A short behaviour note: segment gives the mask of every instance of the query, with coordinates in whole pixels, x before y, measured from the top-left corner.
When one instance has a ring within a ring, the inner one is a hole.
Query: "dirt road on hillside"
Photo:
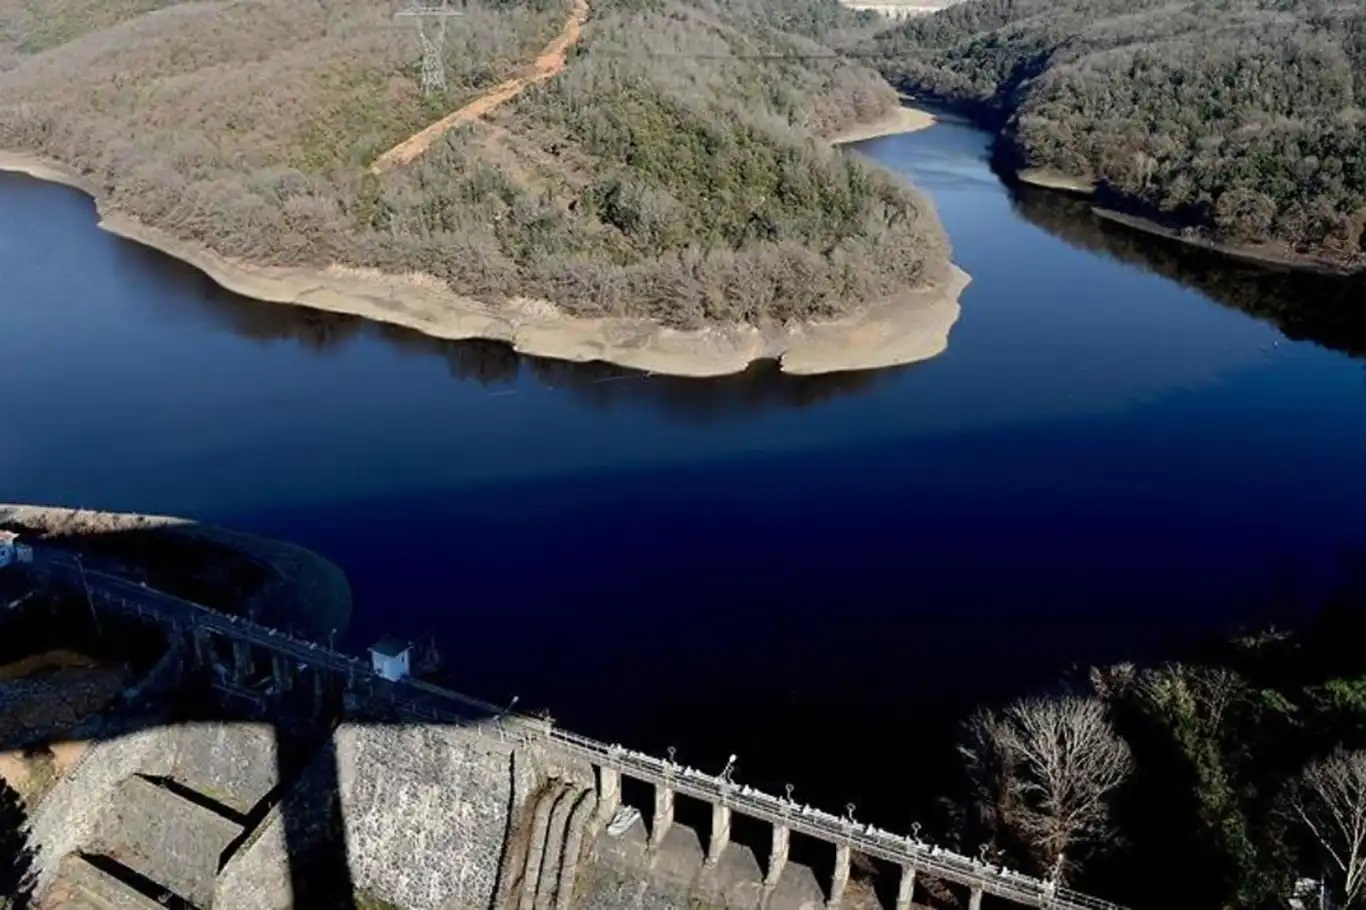
[[[430,146],[450,129],[481,117],[514,98],[530,86],[545,81],[564,70],[569,49],[578,42],[589,11],[587,0],[574,0],[574,7],[561,33],[548,44],[534,62],[530,71],[499,84],[473,101],[429,126],[382,154],[371,167],[371,171],[377,174],[411,162],[425,153]]]

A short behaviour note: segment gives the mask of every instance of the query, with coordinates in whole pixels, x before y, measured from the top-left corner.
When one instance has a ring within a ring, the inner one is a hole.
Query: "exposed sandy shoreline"
[[[1025,169],[1016,172],[1015,176],[1020,182],[1030,186],[1089,197],[1094,194],[1096,186],[1094,181],[1085,180],[1057,172],[1040,169]]]
[[[420,274],[400,276],[336,265],[322,270],[261,266],[230,259],[108,208],[91,182],[60,163],[27,154],[0,151],[0,168],[75,187],[94,197],[103,229],[193,265],[225,289],[251,298],[358,316],[415,330],[434,337],[453,340],[484,339],[504,341],[523,354],[573,361],[600,360],[648,372],[700,377],[738,373],[758,359],[778,359],[783,372],[813,374],[880,368],[925,360],[943,352],[960,311],[958,297],[971,279],[952,263],[930,284],[866,308],[858,314],[825,322],[761,328],[740,324],[685,331],[642,319],[572,317],[545,300],[519,299],[498,307],[453,293],[437,278]],[[926,113],[904,109],[901,114],[870,126],[848,141],[928,126],[934,120]]]
[[[918,131],[927,128],[937,123],[937,118],[929,112],[913,107],[901,106],[894,111],[877,120],[851,127],[836,134],[827,141],[834,145],[848,144],[889,135]]]

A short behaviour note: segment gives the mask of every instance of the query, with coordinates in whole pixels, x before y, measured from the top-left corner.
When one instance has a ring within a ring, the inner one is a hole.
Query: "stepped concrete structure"
[[[215,706],[215,718],[191,723],[136,722],[123,735],[104,735],[34,810],[31,830],[41,858],[40,884],[55,906],[221,908],[225,910],[272,910],[321,905],[303,890],[334,884],[372,906],[425,910],[637,910],[858,908],[877,901],[851,879],[856,853],[895,876],[894,910],[910,910],[923,883],[931,879],[961,892],[968,910],[979,910],[985,895],[1020,906],[1080,910],[1118,910],[1114,905],[1025,875],[780,797],[664,759],[597,741],[415,679],[386,680],[357,658],[110,576],[74,569],[54,555],[37,560],[46,582],[79,585],[93,611],[165,638],[168,650],[143,683],[128,690],[136,705],[154,704],[158,692],[199,684]],[[820,874],[790,859],[793,836],[827,845],[830,863]],[[736,815],[758,820],[770,828],[759,854],[731,838]],[[680,799],[708,807],[711,824],[699,832],[674,820]],[[650,786],[654,798],[638,808],[622,800],[627,780]]]

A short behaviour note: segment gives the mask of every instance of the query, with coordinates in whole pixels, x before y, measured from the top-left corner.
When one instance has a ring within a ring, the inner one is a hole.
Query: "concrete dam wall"
[[[336,726],[290,780],[281,778],[273,729],[265,724],[186,724],[150,729],[99,744],[42,804],[33,831],[44,862],[42,884],[98,879],[101,900],[113,906],[141,906],[142,897],[100,871],[115,863],[197,907],[227,910],[274,910],[318,906],[296,890],[299,865],[308,866],[310,850],[331,850],[340,836],[352,887],[375,906],[421,910],[755,910],[798,910],[867,904],[848,892],[849,867],[823,882],[807,867],[785,860],[787,829],[777,829],[770,854],[761,862],[751,847],[730,841],[725,807],[713,811],[713,830],[700,832],[671,820],[672,796],[659,797],[650,817],[619,802],[612,778],[586,761],[505,737],[498,727],[348,722]],[[340,830],[329,827],[326,815],[336,811]],[[903,889],[902,910],[911,906],[911,893]],[[290,837],[290,823],[306,835]]]
[[[494,740],[454,727],[346,724],[338,728],[317,763],[335,762],[338,804],[352,882],[356,890],[397,907],[428,910],[464,908],[485,910],[495,905],[504,853],[517,837],[521,812],[546,777],[532,757]],[[309,789],[326,785],[322,767],[308,767],[293,798],[297,803],[272,812],[256,839],[226,866],[213,905],[231,910],[287,910],[299,901],[292,891],[285,816],[291,811],[304,815]]]
[[[192,910],[280,910],[336,907],[395,910],[859,910],[879,902],[855,874],[855,867],[878,868],[886,906],[909,910],[927,879],[960,892],[969,910],[979,910],[984,896],[1052,910],[1117,910],[1121,908],[1031,877],[741,785],[726,770],[715,776],[661,758],[585,738],[541,721],[409,678],[387,679],[353,657],[97,572],[76,572],[88,606],[122,622],[141,623],[168,643],[165,656],[127,698],[133,733],[92,733],[95,743],[33,811],[32,838],[40,856],[39,881],[50,906],[104,908],[175,906]],[[189,692],[200,723],[136,713]],[[789,859],[793,834],[827,851],[819,874]],[[680,797],[709,812],[710,822],[700,831],[674,820]],[[738,843],[731,836],[736,814],[759,826],[762,843]],[[649,806],[629,806],[622,800],[624,780],[649,788]]]
[[[501,743],[495,732],[452,726],[345,723],[340,725],[292,782],[278,780],[273,729],[261,724],[186,724],[161,727],[100,743],[44,802],[35,816],[34,838],[44,862],[42,885],[73,877],[71,857],[97,864],[112,860],[197,907],[231,910],[281,910],[309,906],[308,895],[295,893],[291,864],[302,860],[300,843],[286,832],[288,814],[300,825],[331,778],[325,766],[335,762],[336,799],[351,880],[357,893],[404,910],[697,910],[701,908],[758,908],[767,894],[774,909],[825,906],[821,890],[810,870],[789,864],[776,888],[765,889],[763,872],[749,847],[728,843],[709,864],[701,835],[675,823],[653,844],[641,815],[619,807],[608,818],[601,813],[593,766],[521,744]],[[105,879],[102,897],[115,906],[138,906],[138,898],[113,879]],[[328,849],[324,820],[313,819],[319,839],[312,847]]]
[[[763,872],[749,847],[729,843],[710,864],[699,833],[675,823],[653,844],[641,814],[619,807],[608,818],[601,812],[593,766],[533,747],[500,742],[496,731],[457,727],[345,724],[337,729],[332,739],[339,785],[338,796],[351,878],[357,892],[404,910],[699,910],[703,908],[759,908],[766,898],[774,910],[823,907],[826,902],[815,876],[807,868],[791,863],[768,890]],[[284,828],[285,808],[267,818],[258,837],[227,864],[219,878],[212,906],[226,910],[287,910],[300,900],[291,890],[290,859]],[[311,768],[301,782],[301,788],[318,785]]]

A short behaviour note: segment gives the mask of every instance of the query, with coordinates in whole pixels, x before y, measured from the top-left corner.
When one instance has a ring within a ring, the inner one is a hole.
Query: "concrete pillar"
[[[292,669],[288,660],[284,656],[278,655],[272,655],[272,671],[276,694],[287,692],[293,686]]]
[[[910,910],[914,898],[916,870],[910,866],[904,866],[901,871],[900,881],[894,910]]]
[[[200,669],[210,668],[212,663],[211,657],[212,650],[208,632],[202,629],[196,628],[191,631],[191,636],[196,667]]]
[[[983,897],[983,892],[981,888],[974,887],[970,890],[969,910],[981,910],[981,906]]]
[[[240,641],[232,641],[233,663],[233,681],[239,684],[245,682],[251,670],[252,665],[250,644]]]
[[[321,718],[325,707],[326,687],[323,675],[315,670],[309,674],[312,681],[312,689],[313,705],[312,712],[315,719]]]
[[[652,846],[658,846],[662,841],[673,821],[674,814],[675,792],[672,788],[658,783],[655,787],[655,803],[650,842]]]
[[[711,832],[708,846],[707,865],[715,866],[719,861],[730,840],[731,826],[731,808],[722,804],[713,804]]]
[[[790,829],[781,825],[775,825],[773,829],[772,847],[770,855],[768,871],[765,880],[765,885],[770,887],[777,884],[781,876],[787,861],[790,837]]]
[[[620,771],[603,766],[598,768],[598,810],[597,814],[599,818],[608,821],[614,816],[621,803],[621,780]]]
[[[841,905],[850,878],[852,850],[847,844],[838,844],[836,848],[835,863],[828,907],[835,908]]]

